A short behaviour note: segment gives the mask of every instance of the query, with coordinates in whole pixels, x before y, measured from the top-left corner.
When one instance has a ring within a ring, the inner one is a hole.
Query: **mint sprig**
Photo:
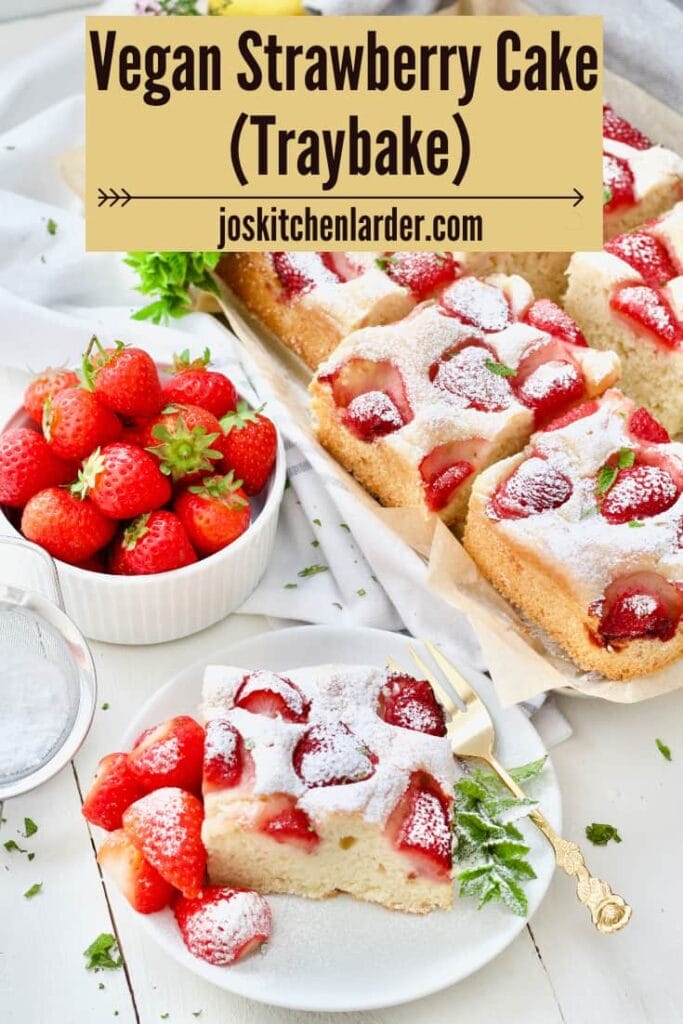
[[[180,318],[192,310],[192,301],[189,292],[191,286],[217,295],[218,288],[211,274],[220,260],[220,254],[216,252],[129,252],[124,261],[139,277],[140,283],[136,288],[144,295],[156,296],[155,300],[135,313],[132,319],[149,320],[158,324],[173,318]]]
[[[479,910],[489,902],[500,902],[518,916],[527,916],[528,900],[522,884],[537,876],[527,857],[531,849],[523,841],[523,835],[513,822],[529,814],[537,802],[527,798],[518,798],[510,794],[494,774],[487,770],[476,768],[455,784],[454,832],[457,840],[456,856],[461,869],[457,876],[461,897],[477,898]],[[512,777],[519,783],[528,781],[539,775],[546,762],[544,758],[510,770]]]
[[[517,371],[505,364],[501,363],[489,358],[487,358],[484,365],[493,374],[504,377],[513,377],[517,375]]]
[[[622,842],[621,838],[616,827],[607,823],[598,823],[592,822],[585,830],[586,837],[593,845],[606,846],[608,842],[613,841],[618,844]]]

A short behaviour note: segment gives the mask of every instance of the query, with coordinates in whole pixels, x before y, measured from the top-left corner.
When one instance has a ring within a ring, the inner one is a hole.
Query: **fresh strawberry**
[[[201,891],[206,865],[206,852],[202,843],[201,830],[204,815],[202,802],[195,796],[176,787],[167,787],[153,791],[132,804],[123,814],[123,827],[134,845],[159,872],[163,878],[188,898],[196,897]]]
[[[425,499],[429,508],[437,512],[446,507],[454,497],[459,486],[475,471],[475,467],[482,464],[490,447],[490,443],[480,438],[474,438],[469,440],[448,442],[437,446],[422,459],[419,468],[425,489]]]
[[[292,844],[306,852],[310,852],[319,845],[320,839],[313,826],[309,817],[297,804],[293,797],[284,794],[269,801],[259,825],[260,830],[275,841],[282,844]]]
[[[163,402],[160,380],[156,366],[150,355],[140,348],[128,347],[118,341],[114,348],[104,349],[97,338],[93,337],[83,358],[82,371],[86,387],[95,393],[100,401],[113,412],[127,418],[151,417],[159,413]]]
[[[425,772],[414,772],[406,791],[391,814],[387,823],[387,831],[396,848],[408,858],[419,875],[445,881],[450,876],[452,860],[451,804],[434,778]]]
[[[143,446],[159,460],[162,472],[176,481],[191,482],[215,470],[223,457],[221,424],[213,414],[197,406],[174,404],[166,407],[158,419],[150,421],[143,436]]]
[[[502,519],[519,519],[557,508],[566,502],[572,494],[572,484],[568,478],[544,459],[532,454],[529,458],[525,459],[509,477],[498,487],[491,500],[491,509],[496,517]]]
[[[149,442],[151,438],[150,430],[156,421],[156,417],[148,418],[130,419],[124,424],[120,439],[122,442],[144,448]]]
[[[367,443],[400,429],[404,424],[401,414],[390,396],[381,391],[367,391],[353,398],[342,414],[342,420],[347,429],[357,437]]]
[[[175,899],[174,912],[186,947],[195,956],[217,966],[227,966],[245,957],[268,941],[272,928],[272,918],[269,906],[265,898],[256,892],[225,887],[206,886],[198,898],[188,899],[182,896]]]
[[[75,467],[56,456],[41,434],[32,429],[19,427],[10,429],[0,436],[0,503],[13,508],[21,508],[38,492],[47,488],[65,483],[74,478]]]
[[[321,377],[322,381],[330,386],[336,406],[342,409],[347,408],[354,398],[369,392],[381,392],[389,396],[394,406],[398,409],[403,423],[409,423],[413,416],[402,376],[397,366],[389,360],[376,361],[360,358],[351,358],[330,373]]]
[[[650,332],[667,347],[676,348],[683,345],[683,326],[661,292],[645,285],[625,285],[615,290],[610,299],[610,304],[613,309],[636,324],[636,326]]]
[[[613,110],[610,105],[606,104],[603,107],[603,136],[609,139],[620,142],[639,150],[649,149],[653,144],[649,138]]]
[[[487,348],[474,344],[468,344],[437,364],[434,370],[433,381],[434,385],[449,396],[455,396],[459,406],[489,412],[497,412],[508,408],[514,397],[508,378],[495,371],[500,365]]]
[[[239,732],[227,719],[215,718],[206,723],[203,771],[203,789],[204,793],[224,788],[232,788],[238,785],[242,780],[247,760],[244,742]]]
[[[506,297],[501,289],[469,275],[458,279],[440,295],[439,303],[443,311],[448,315],[456,318],[485,332],[500,332],[511,323],[510,308]]]
[[[608,192],[608,199],[603,208],[604,212],[610,213],[619,208],[633,205],[635,201],[634,177],[629,165],[624,159],[608,154],[603,154],[603,183]]]
[[[328,267],[319,253],[273,252],[271,256],[273,268],[288,299],[294,298],[308,291],[318,284],[338,283],[339,278],[336,272]]]
[[[286,721],[300,723],[307,722],[310,704],[296,685],[290,679],[265,671],[255,671],[245,676],[235,695],[234,701],[235,705],[253,713],[273,718],[281,718]]]
[[[248,529],[251,517],[249,501],[238,480],[234,482],[232,470],[228,475],[205,477],[200,485],[192,486],[179,494],[174,503],[174,510],[184,527],[196,551],[201,555],[210,555],[228,546]]]
[[[420,680],[395,672],[390,672],[379,696],[378,712],[381,718],[388,724],[415,731],[437,736],[445,736],[446,730],[443,710],[437,701],[430,685],[426,680]]]
[[[683,593],[673,584],[654,572],[640,572],[614,580],[607,589],[603,600],[597,609],[590,609],[601,616],[600,633],[608,643],[639,638],[656,638],[662,641],[668,641],[673,637],[683,614]]]
[[[324,252],[318,253],[324,266],[341,282],[345,282],[356,279],[364,273],[366,268],[364,263],[353,253],[340,252]]]
[[[613,238],[605,243],[604,250],[625,262],[637,272],[648,286],[656,287],[677,276],[677,271],[666,248],[658,238],[644,230],[636,230]]]
[[[546,432],[552,431],[563,428],[583,418],[594,414],[599,408],[597,401],[591,400],[571,409],[562,415],[554,419],[541,429]]]
[[[224,455],[224,468],[226,472],[232,470],[237,478],[241,480],[244,491],[250,495],[258,494],[265,485],[275,462],[277,450],[277,432],[273,422],[261,413],[261,409],[251,410],[245,401],[240,401],[235,412],[229,414],[220,421],[224,436],[220,442]]]
[[[179,355],[174,356],[173,365],[173,376],[162,384],[163,397],[166,404],[173,403],[195,405],[207,410],[219,419],[236,408],[238,398],[236,390],[229,378],[220,372],[209,370],[210,352],[208,347],[201,358],[191,360],[189,350],[185,350]]]
[[[436,291],[440,287],[450,282],[457,276],[459,265],[453,258],[452,253],[424,252],[396,252],[386,254],[377,260],[378,264],[395,283],[408,289],[420,300],[425,299]]]
[[[120,829],[122,824],[122,815],[127,808],[145,794],[144,789],[129,769],[127,753],[111,753],[100,760],[91,786],[83,802],[82,813],[89,822],[109,831]]]
[[[530,306],[523,317],[523,321],[531,326],[543,331],[560,340],[583,347],[587,347],[587,342],[577,323],[563,310],[555,303],[548,299],[538,299]]]
[[[538,352],[524,359],[520,364],[513,385],[517,398],[534,412],[535,423],[540,424],[559,415],[569,406],[585,396],[585,387],[583,375],[574,363],[566,359],[546,359]]]
[[[97,860],[104,873],[113,881],[132,907],[141,914],[153,914],[169,905],[174,889],[143,856],[130,840],[123,829],[117,829],[103,844],[98,851]]]
[[[83,464],[73,491],[83,497],[88,496],[103,514],[113,519],[130,519],[158,508],[170,501],[172,492],[170,482],[160,471],[157,460],[139,447],[127,443],[117,442],[96,450]]]
[[[425,497],[428,507],[433,511],[437,512],[447,507],[453,498],[455,493],[464,480],[468,478],[474,471],[474,466],[466,461],[458,461],[450,466],[436,477],[430,481],[425,490]]]
[[[138,737],[128,756],[128,767],[146,792],[172,785],[196,793],[201,792],[204,750],[204,730],[192,717],[180,715],[146,730]]]
[[[54,453],[66,461],[81,462],[96,448],[117,440],[122,430],[121,422],[116,415],[100,403],[96,396],[83,388],[68,388],[47,399],[44,404],[43,429],[45,437]]]
[[[374,775],[377,758],[345,724],[329,722],[317,724],[308,729],[298,741],[293,754],[293,764],[296,772],[307,786],[313,788],[324,786],[339,785],[361,781]]]
[[[666,470],[652,465],[638,464],[631,467],[619,469],[616,479],[600,503],[600,512],[611,524],[619,524],[657,515],[671,507],[677,500],[679,491],[672,477]]]
[[[646,443],[653,443],[658,444],[670,442],[670,436],[664,427],[649,413],[647,409],[640,407],[633,411],[630,416],[628,422],[628,427],[629,431],[633,437]]]
[[[162,510],[140,516],[131,523],[118,538],[113,549],[110,565],[112,573],[123,575],[145,575],[162,573],[187,566],[197,561],[197,556],[182,524],[174,513]]]
[[[29,500],[24,509],[21,520],[21,530],[26,538],[40,545],[54,557],[67,563],[78,564],[86,561],[108,544],[116,532],[116,522],[105,517],[89,499],[80,499],[67,490],[60,487],[52,487],[41,491]]]
[[[38,424],[42,426],[44,404],[47,398],[53,398],[56,394],[65,389],[78,386],[80,382],[78,376],[74,371],[65,369],[47,369],[32,380],[27,387],[24,394],[24,407],[29,416]]]

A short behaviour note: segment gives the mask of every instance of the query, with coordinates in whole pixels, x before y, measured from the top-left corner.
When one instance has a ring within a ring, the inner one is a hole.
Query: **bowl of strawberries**
[[[57,563],[66,611],[88,638],[110,642],[136,644],[164,642],[196,632],[227,616],[244,602],[261,578],[272,552],[285,479],[284,451],[277,429],[261,409],[250,408],[226,375],[210,368],[210,352],[194,360],[188,350],[174,357],[172,365],[157,365],[147,351],[118,342],[106,348],[93,336],[84,354],[79,374],[73,369],[47,370],[28,383],[23,404],[0,433],[0,508],[7,528],[42,546]]]

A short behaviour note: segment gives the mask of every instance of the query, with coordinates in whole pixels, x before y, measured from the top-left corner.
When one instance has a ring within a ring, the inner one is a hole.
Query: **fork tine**
[[[421,641],[444,673],[447,679],[463,702],[468,706],[474,701],[480,699],[475,692],[456,668],[435,645],[428,640],[424,639]]]
[[[411,656],[422,673],[429,683],[447,712],[453,718],[458,715],[463,713],[461,708],[454,702],[451,696],[434,675],[427,666],[411,645],[409,645],[408,650]]]

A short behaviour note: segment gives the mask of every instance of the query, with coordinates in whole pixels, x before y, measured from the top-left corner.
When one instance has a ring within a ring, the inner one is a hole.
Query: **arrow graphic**
[[[391,196],[362,196],[329,194],[325,195],[283,195],[279,196],[207,195],[168,195],[132,194],[125,188],[115,189],[98,187],[98,207],[106,206],[123,208],[131,201],[235,201],[245,200],[268,202],[303,200],[313,201],[322,200],[343,200],[359,202],[376,199],[389,200],[399,200],[428,199],[452,202],[481,201],[572,201],[572,207],[576,208],[585,198],[579,189],[573,187],[571,194],[555,195],[464,195],[420,196],[403,195]]]

